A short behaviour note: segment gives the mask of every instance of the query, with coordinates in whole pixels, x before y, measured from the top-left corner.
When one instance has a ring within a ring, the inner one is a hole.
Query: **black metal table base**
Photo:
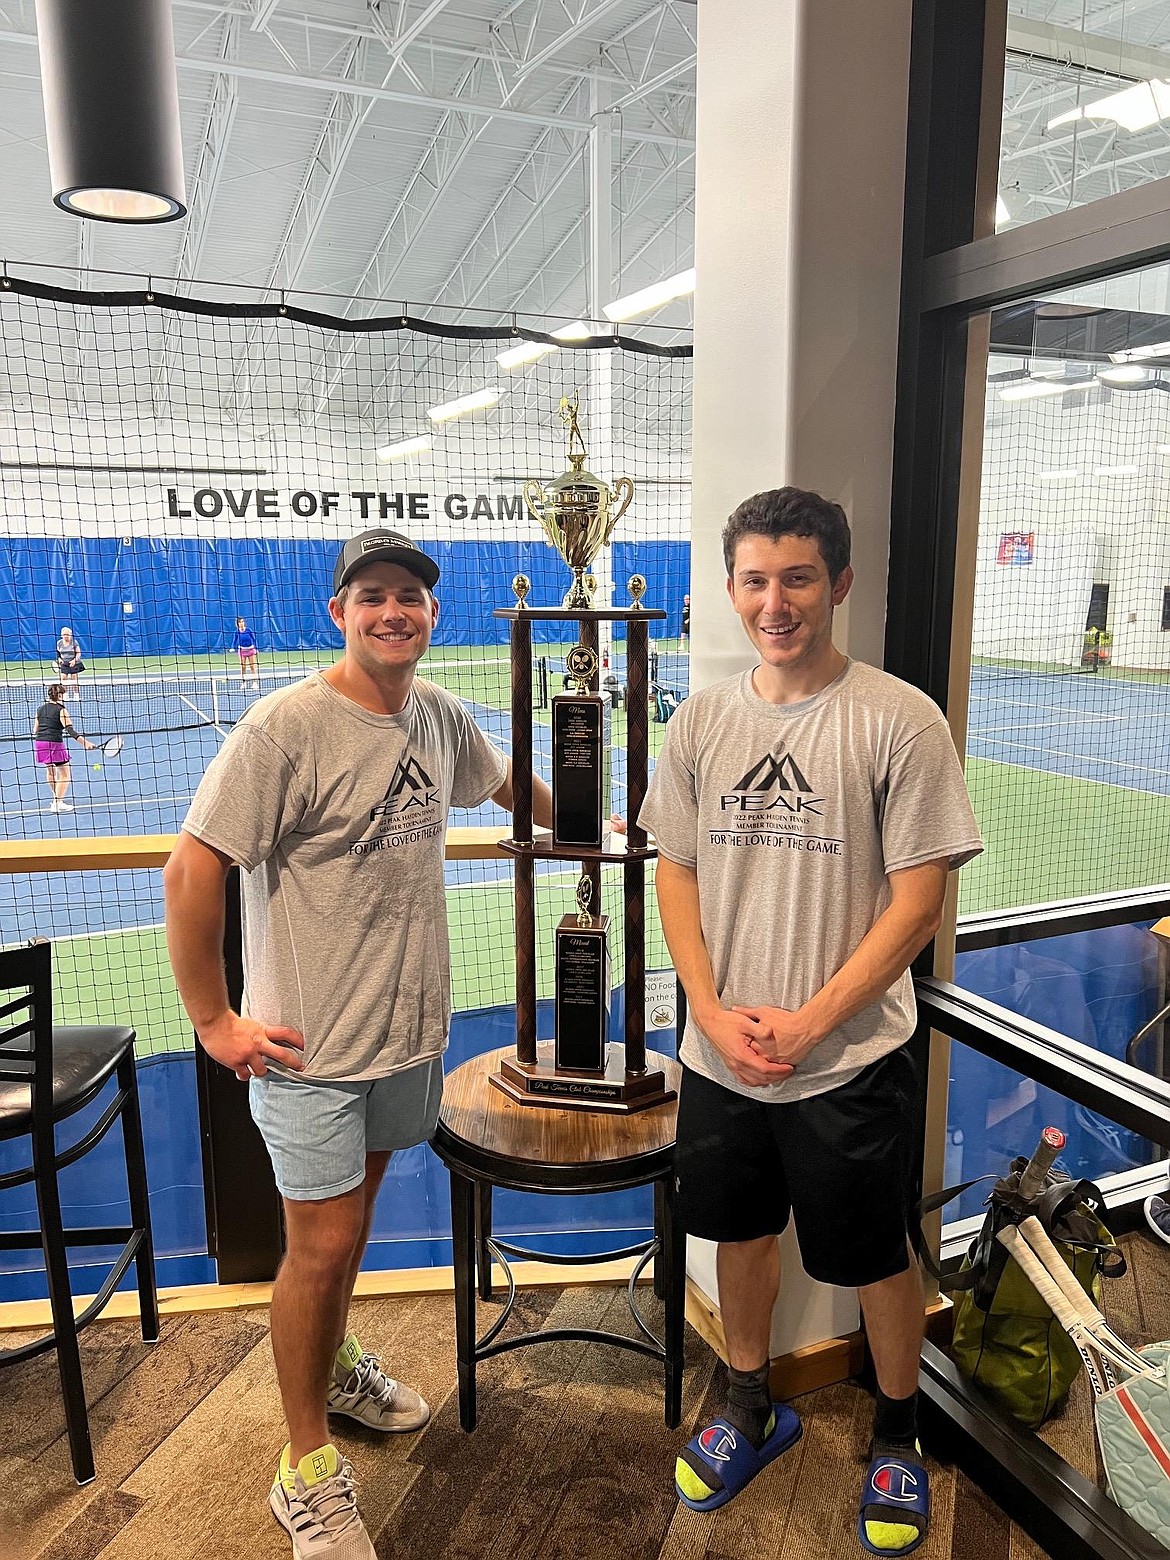
[[[622,1249],[583,1255],[566,1255],[534,1250],[496,1239],[491,1234],[491,1182],[466,1177],[449,1166],[451,1185],[460,1424],[466,1432],[476,1427],[476,1366],[482,1361],[535,1343],[578,1341],[607,1344],[649,1357],[664,1365],[665,1425],[674,1429],[681,1419],[685,1294],[685,1237],[675,1228],[672,1177],[655,1178],[655,1234],[653,1240]],[[518,1292],[509,1257],[567,1266],[610,1262],[637,1256],[639,1260],[627,1282],[627,1303],[642,1338],[587,1328],[553,1328],[526,1332],[503,1339],[499,1338],[512,1312]],[[638,1279],[651,1261],[654,1265],[654,1288],[665,1304],[664,1336],[658,1337],[640,1314],[635,1296]],[[492,1259],[502,1267],[508,1291],[501,1313],[481,1337],[476,1337],[476,1298],[492,1299]]]

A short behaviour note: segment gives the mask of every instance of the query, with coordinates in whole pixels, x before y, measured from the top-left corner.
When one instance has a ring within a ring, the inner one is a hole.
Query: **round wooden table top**
[[[488,1081],[503,1059],[515,1059],[514,1047],[506,1047],[474,1057],[447,1075],[433,1148],[451,1168],[483,1172],[514,1183],[540,1181],[547,1185],[632,1184],[658,1171],[659,1162],[669,1158],[675,1142],[677,1098],[663,1105],[628,1114],[518,1104]],[[677,1091],[682,1074],[677,1060],[648,1050],[647,1066],[665,1072],[667,1086]]]

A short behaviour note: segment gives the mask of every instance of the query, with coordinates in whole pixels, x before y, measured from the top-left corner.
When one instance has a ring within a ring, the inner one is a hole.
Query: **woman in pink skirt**
[[[65,688],[61,683],[54,683],[47,688],[47,701],[38,708],[34,725],[34,733],[36,762],[45,766],[46,778],[53,796],[50,812],[66,812],[74,810],[65,800],[71,777],[70,757],[66,743],[66,737],[79,741],[84,749],[91,750],[96,746],[75,730],[64,704]]]

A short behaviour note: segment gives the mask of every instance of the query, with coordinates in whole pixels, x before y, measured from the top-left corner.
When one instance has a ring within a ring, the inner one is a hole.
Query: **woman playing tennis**
[[[79,696],[78,674],[86,669],[82,660],[81,647],[69,626],[62,626],[56,648],[56,664],[63,681],[63,696],[67,696],[67,690],[72,687],[75,698]]]
[[[250,676],[254,679],[257,690],[259,690],[258,659],[258,647],[255,633],[247,625],[246,621],[242,616],[235,619],[236,627],[232,647],[239,654],[241,685]]]
[[[91,750],[96,746],[75,730],[68,712],[64,707],[65,689],[61,683],[54,683],[47,688],[47,701],[38,708],[34,725],[35,752],[36,762],[45,766],[46,778],[53,796],[50,812],[66,812],[74,810],[64,799],[71,781],[71,763],[66,741],[67,737],[79,741],[85,749]]]

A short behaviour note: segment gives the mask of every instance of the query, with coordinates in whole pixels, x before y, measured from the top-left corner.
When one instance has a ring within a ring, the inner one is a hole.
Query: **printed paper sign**
[[[645,1023],[647,1032],[673,1028],[676,1022],[676,977],[672,967],[664,970],[647,971],[645,978]]]

